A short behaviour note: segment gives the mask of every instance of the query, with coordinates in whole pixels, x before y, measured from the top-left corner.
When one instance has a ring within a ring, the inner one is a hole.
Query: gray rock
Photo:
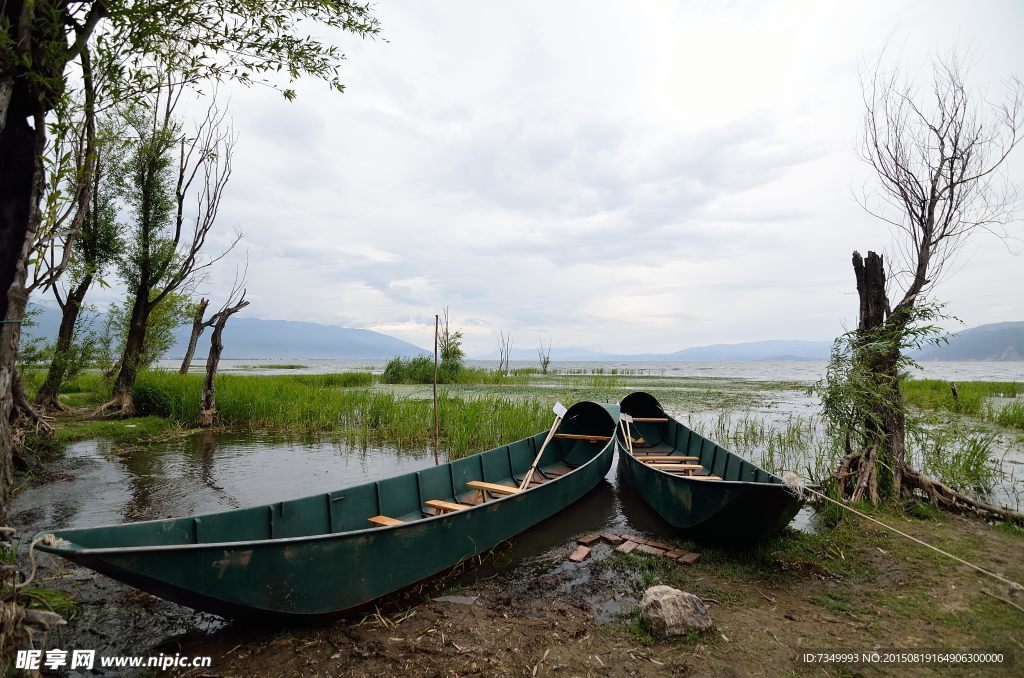
[[[704,631],[711,627],[712,622],[709,612],[700,598],[695,595],[664,585],[657,585],[646,590],[641,601],[642,616],[653,633],[662,637],[668,637],[682,635],[692,630]]]

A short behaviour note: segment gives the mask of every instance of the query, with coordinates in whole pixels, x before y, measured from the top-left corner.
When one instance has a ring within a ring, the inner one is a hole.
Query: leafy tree
[[[448,308],[444,308],[443,319],[439,340],[439,351],[441,359],[439,370],[451,375],[457,373],[463,368],[465,354],[462,347],[463,331],[450,329]]]
[[[105,271],[120,253],[122,243],[116,218],[118,190],[112,170],[116,165],[116,158],[123,149],[120,139],[123,130],[118,126],[114,117],[109,117],[99,131],[92,180],[91,200],[80,231],[72,244],[66,284],[59,280],[52,286],[52,292],[62,313],[62,317],[48,373],[37,394],[36,404],[44,408],[60,408],[58,395],[62,385],[74,377],[83,364],[92,360],[96,335],[85,329],[82,314],[85,296],[95,282],[105,284],[102,277]]]
[[[1024,136],[1024,82],[1011,80],[1007,96],[1001,104],[979,106],[955,57],[934,62],[930,87],[924,97],[902,76],[899,68],[886,72],[880,66],[862,83],[865,109],[861,156],[875,173],[874,190],[864,195],[862,204],[869,213],[890,223],[897,238],[895,275],[888,277],[883,258],[871,251],[866,258],[854,251],[853,263],[860,303],[858,329],[838,341],[829,372],[830,385],[823,403],[834,425],[844,426],[847,451],[835,476],[840,492],[847,498],[898,501],[920,490],[935,504],[958,510],[969,509],[985,515],[1024,521],[1022,515],[969,498],[913,470],[906,455],[906,413],[900,386],[906,364],[905,351],[936,332],[930,322],[939,316],[928,294],[967,239],[982,231],[1004,235],[1003,227],[1012,220],[1018,189],[1005,173],[1006,160]]]
[[[154,89],[165,78],[166,70],[153,68],[155,63],[170,65],[183,82],[196,83],[209,79],[276,85],[281,76],[292,82],[303,76],[314,76],[341,92],[340,66],[344,56],[337,46],[311,34],[314,26],[367,37],[380,31],[368,5],[344,0],[270,0],[264,3],[241,0],[183,0],[176,2],[113,0],[9,0],[0,4],[0,158],[0,275],[0,387],[0,525],[9,522],[12,446],[9,418],[13,404],[13,370],[20,339],[20,324],[27,302],[26,278],[31,251],[38,246],[43,215],[39,207],[45,179],[44,155],[47,144],[47,116],[70,90],[80,86],[85,92],[85,157],[92,157],[97,92],[109,106]],[[75,193],[76,213],[62,236],[65,249],[70,246],[90,202],[91,168],[87,163]],[[48,274],[51,282],[59,277],[64,264],[59,264]],[[94,55],[103,68],[93,76],[92,62]],[[294,90],[283,89],[286,98],[295,98]]]

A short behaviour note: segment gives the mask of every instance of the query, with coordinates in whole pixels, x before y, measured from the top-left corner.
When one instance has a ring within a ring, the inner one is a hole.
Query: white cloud
[[[888,231],[859,210],[850,193],[867,175],[853,152],[861,114],[857,63],[874,57],[889,37],[911,63],[956,46],[973,48],[976,82],[990,86],[1024,66],[1018,35],[1024,4],[1009,1],[978,4],[860,2],[553,3],[383,2],[376,5],[386,40],[358,42],[342,35],[347,92],[335,95],[318,83],[302,83],[298,101],[289,104],[267,89],[231,89],[232,111],[241,140],[220,223],[247,233],[252,316],[346,324],[384,331],[427,347],[432,341],[433,313],[448,305],[455,324],[466,327],[469,353],[491,352],[502,328],[531,346],[541,335],[557,344],[626,352],[670,351],[702,343],[780,338],[830,339],[856,314],[850,251],[884,248]],[[980,238],[970,245],[971,259],[937,291],[969,325],[1024,317],[1024,267],[997,240]],[[214,294],[231,283],[233,265],[226,261],[208,286]],[[1024,157],[1012,165],[1019,181]]]

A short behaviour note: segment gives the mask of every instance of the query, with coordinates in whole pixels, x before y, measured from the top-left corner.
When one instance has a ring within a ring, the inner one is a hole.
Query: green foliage
[[[113,73],[128,86],[151,85],[155,76],[146,69],[154,60],[169,64],[188,81],[212,79],[274,85],[280,75],[293,82],[306,75],[324,80],[337,91],[343,91],[339,68],[345,56],[336,45],[319,37],[325,28],[365,37],[379,33],[379,22],[371,15],[370,5],[342,0],[327,2],[298,2],[291,0],[268,2],[238,2],[223,0],[162,3],[139,3],[122,1],[106,2],[108,16],[94,42],[103,50],[119,56]],[[285,89],[281,91],[288,100],[296,97],[293,90]]]
[[[62,375],[61,386],[74,378],[84,370],[95,364],[98,348],[99,336],[93,328],[97,313],[93,306],[82,306],[76,318],[71,343],[67,351],[53,355],[54,364],[58,364]]]
[[[138,366],[143,367],[153,366],[174,344],[173,329],[190,322],[194,313],[195,305],[185,293],[170,292],[152,310],[148,319],[142,353],[138,360]],[[108,311],[108,327],[104,328],[96,338],[96,352],[100,366],[107,364],[110,356],[120,356],[123,352],[124,342],[128,334],[134,299],[130,296],[119,305],[112,304]],[[149,299],[154,299],[160,294],[160,290],[151,290]]]
[[[998,468],[993,462],[994,450],[997,440],[993,434],[966,431],[957,421],[928,426],[914,420],[908,420],[907,435],[908,453],[920,470],[958,491],[981,495],[988,495],[999,476]]]
[[[463,332],[459,330],[451,330],[447,308],[445,308],[438,343],[440,358],[440,370],[453,375],[463,369],[465,354],[462,346]]]
[[[349,378],[336,375],[221,375],[217,376],[218,418],[226,426],[285,431],[332,433],[359,444],[383,442],[409,447],[430,445],[433,435],[432,401],[423,399],[403,398],[392,393],[340,385],[350,380],[366,382],[367,376]],[[443,392],[438,395],[442,445],[454,459],[537,433],[549,425],[549,407],[536,401],[499,397],[461,398]],[[202,375],[181,375],[176,372],[155,370],[140,373],[133,394],[138,413],[167,417],[184,426],[193,426],[198,420],[202,382]]]
[[[52,346],[42,337],[28,338],[26,330],[36,325],[35,319],[42,310],[39,306],[28,306],[25,312],[21,324],[22,337],[16,359],[16,366],[23,380],[28,382],[33,380],[33,372],[47,363],[52,353]]]
[[[124,115],[127,131],[131,134],[125,160],[114,168],[118,190],[126,205],[131,218],[126,228],[125,243],[117,258],[118,270],[132,296],[140,290],[147,292],[160,284],[172,265],[176,252],[173,227],[176,207],[175,184],[176,179],[174,150],[178,142],[179,128],[173,121],[161,121],[155,103],[153,107],[137,106],[126,109]]]
[[[811,389],[821,397],[822,415],[826,428],[836,447],[846,451],[876,448],[882,465],[895,467],[887,435],[887,420],[904,416],[905,412],[900,386],[906,372],[917,365],[908,354],[928,344],[937,344],[945,341],[943,331],[934,323],[949,317],[943,314],[941,304],[923,302],[902,311],[899,318],[890,317],[882,326],[871,330],[858,330],[845,333],[834,342],[825,377]],[[892,473],[879,473],[879,494],[884,497],[890,493]]]
[[[1024,388],[1017,382],[997,382],[965,381],[956,383],[958,397],[954,398],[950,382],[942,380],[920,379],[910,379],[903,382],[901,386],[904,397],[907,403],[924,409],[941,410],[978,417],[984,416],[986,399],[993,397],[1015,398],[1019,394],[1024,395]]]
[[[380,379],[383,384],[432,384],[434,364],[429,356],[418,356],[406,359],[397,357],[388,362]],[[437,377],[438,383],[445,384],[527,384],[529,379],[528,373],[514,372],[508,375],[501,372],[478,368],[443,369],[439,367]]]
[[[406,359],[396,357],[389,361],[384,370],[381,377],[382,383],[395,384],[433,384],[434,364],[431,358],[422,355]],[[442,378],[446,375],[439,374],[438,379],[443,383]]]
[[[1013,402],[1008,404],[994,413],[994,420],[1000,425],[1021,430],[1024,430],[1024,402]]]

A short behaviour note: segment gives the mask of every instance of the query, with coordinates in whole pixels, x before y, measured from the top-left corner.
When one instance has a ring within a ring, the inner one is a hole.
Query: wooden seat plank
[[[666,417],[633,417],[631,421],[636,422],[666,423],[670,420]]]
[[[380,515],[368,518],[368,522],[373,525],[385,527],[403,524],[404,521],[381,515]]]
[[[601,441],[606,442],[611,440],[610,436],[579,434],[557,433],[552,437],[560,439],[581,440],[589,442],[597,442]]]
[[[710,475],[695,475],[690,477],[695,479],[720,481],[722,478],[718,476]]]
[[[694,471],[704,469],[700,464],[687,464],[685,463],[679,464],[649,463],[650,467],[662,470],[673,470]]]
[[[665,462],[677,462],[681,463],[686,462],[692,462],[699,461],[699,457],[693,456],[665,455],[634,455],[640,460],[646,463]]]
[[[424,502],[426,506],[436,509],[439,513],[455,512],[467,508],[465,505],[441,500],[432,499]]]
[[[513,495],[519,492],[518,488],[476,480],[466,482],[466,486],[476,490],[491,492],[496,494]]]

